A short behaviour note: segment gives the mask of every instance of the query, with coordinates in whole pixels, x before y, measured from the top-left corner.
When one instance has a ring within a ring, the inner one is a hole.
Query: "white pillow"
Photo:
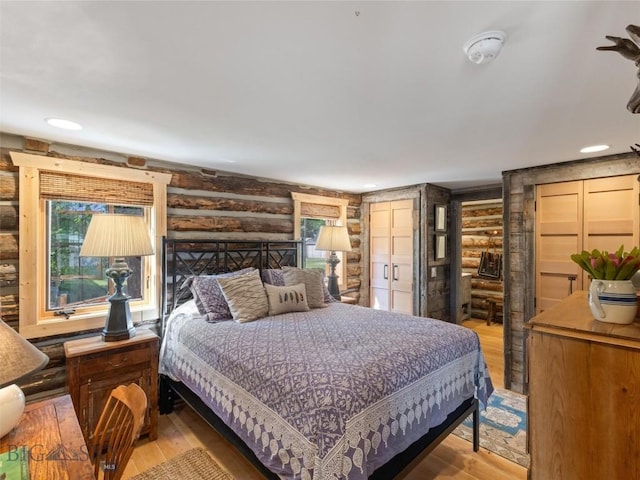
[[[289,312],[308,311],[309,307],[307,301],[306,289],[304,283],[288,286],[276,286],[264,283],[267,296],[269,308],[269,315],[276,315]]]
[[[217,279],[220,288],[229,306],[229,308],[234,320],[241,323],[252,321],[264,317],[268,314],[269,308],[267,297],[260,278],[260,272],[254,269],[252,272],[237,276]]]

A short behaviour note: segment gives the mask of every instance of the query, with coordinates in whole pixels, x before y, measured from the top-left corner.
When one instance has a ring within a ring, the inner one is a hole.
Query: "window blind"
[[[153,183],[134,182],[118,179],[100,178],[40,170],[40,198],[50,200],[66,200],[124,205],[153,206]]]

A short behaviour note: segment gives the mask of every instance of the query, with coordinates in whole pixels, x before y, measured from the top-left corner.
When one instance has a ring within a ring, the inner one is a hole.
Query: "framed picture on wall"
[[[501,254],[485,251],[481,253],[481,258],[478,270],[478,275],[484,277],[496,279],[501,279],[501,265],[502,263],[501,258]]]
[[[447,205],[435,205],[435,218],[434,227],[436,232],[446,232],[447,220]]]
[[[434,247],[435,255],[435,260],[440,260],[446,258],[446,238],[447,238],[446,234],[441,234],[439,233],[435,235],[435,243]]]

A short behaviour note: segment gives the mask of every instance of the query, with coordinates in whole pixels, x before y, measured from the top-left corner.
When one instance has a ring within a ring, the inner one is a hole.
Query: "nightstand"
[[[138,329],[134,337],[126,340],[114,342],[103,342],[101,335],[65,342],[64,347],[67,361],[66,370],[67,374],[66,379],[68,391],[72,399],[81,428],[86,440],[91,436],[110,393],[117,385],[135,383],[141,386],[147,395],[148,406],[141,434],[148,433],[150,441],[157,439],[158,409],[158,337],[151,331],[144,329]]]

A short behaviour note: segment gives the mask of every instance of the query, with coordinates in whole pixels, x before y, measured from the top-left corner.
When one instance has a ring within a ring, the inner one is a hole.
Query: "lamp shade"
[[[19,382],[29,375],[43,368],[47,365],[49,358],[32,344],[17,333],[14,329],[7,325],[4,321],[0,320],[0,366],[0,388],[15,382]]]
[[[142,217],[138,216],[119,214],[94,214],[88,229],[79,256],[98,257],[122,257],[145,256],[154,254],[149,234],[149,230]]]
[[[351,251],[351,246],[347,228],[344,226],[331,226],[325,225],[320,228],[315,248],[318,250],[327,251],[342,251],[347,252]]]

